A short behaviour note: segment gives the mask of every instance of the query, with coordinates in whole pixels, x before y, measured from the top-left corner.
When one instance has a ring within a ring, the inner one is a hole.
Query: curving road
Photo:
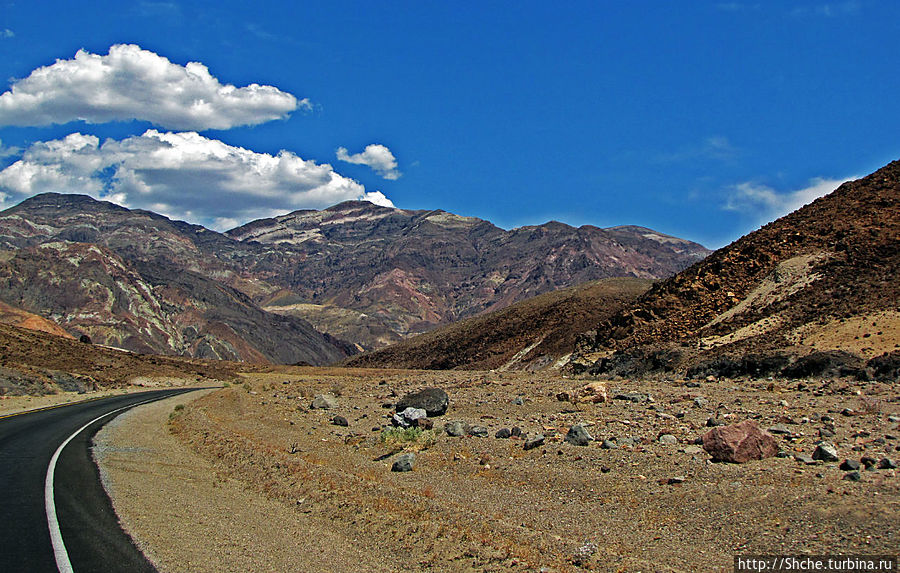
[[[178,389],[129,394],[0,418],[0,549],[0,571],[18,572],[73,571],[77,573],[96,572],[149,572],[156,571],[121,528],[100,480],[98,469],[93,462],[90,451],[92,438],[99,428],[122,411],[143,402],[161,399],[196,389]],[[54,511],[58,527],[57,544],[50,541]],[[53,457],[58,458],[53,469],[48,472]]]

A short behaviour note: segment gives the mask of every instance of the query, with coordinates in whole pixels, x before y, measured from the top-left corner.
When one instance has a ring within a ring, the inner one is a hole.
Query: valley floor
[[[202,395],[187,395],[134,410],[97,435],[97,454],[122,521],[162,571],[574,571],[732,571],[735,554],[885,555],[900,547],[900,469],[862,470],[860,481],[848,481],[837,463],[806,464],[785,456],[738,465],[713,463],[694,442],[712,416],[729,424],[754,417],[764,429],[780,423],[791,433],[777,436],[786,454],[812,454],[821,430],[830,431],[841,458],[900,459],[900,438],[898,390],[885,384],[838,381],[705,381],[691,388],[682,381],[610,381],[610,402],[578,405],[556,398],[586,382],[541,374],[305,369],[285,369],[279,372],[244,375],[245,382]],[[394,410],[383,407],[424,386],[439,386],[450,394],[450,410],[434,420],[436,430],[454,419],[487,429],[488,437],[452,437],[442,432],[407,445],[418,450],[413,472],[391,472],[400,443],[381,438]],[[522,440],[494,438],[496,431],[514,426],[546,437],[545,445],[525,451]],[[571,424],[583,423],[595,439],[584,447],[562,441]],[[314,395],[329,392],[338,396],[334,409],[309,409]],[[334,415],[344,416],[350,426],[332,425]],[[606,438],[621,444],[612,450],[600,446]],[[673,435],[676,443],[660,443],[661,434]],[[634,400],[611,399],[627,391]]]

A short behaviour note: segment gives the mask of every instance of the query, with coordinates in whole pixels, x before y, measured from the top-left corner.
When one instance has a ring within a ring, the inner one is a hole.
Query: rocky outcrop
[[[893,349],[900,329],[900,315],[896,308],[900,287],[896,279],[900,258],[900,160],[860,180],[845,183],[839,189],[713,253],[704,260],[654,286],[631,305],[602,322],[578,339],[575,364],[597,373],[625,374],[651,371],[684,370],[703,364],[732,360],[737,372],[753,375],[782,370],[786,366],[778,356],[801,357],[812,352],[846,351],[867,359]],[[741,359],[754,354],[753,364]],[[797,375],[805,375],[804,368],[798,368]],[[813,361],[809,374],[818,368]]]

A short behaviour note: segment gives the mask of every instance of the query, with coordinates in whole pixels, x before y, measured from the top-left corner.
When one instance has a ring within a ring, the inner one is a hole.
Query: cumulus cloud
[[[13,38],[15,37],[15,33],[11,30],[7,28],[3,28],[5,29],[0,30],[0,38]]]
[[[337,153],[337,158],[342,161],[354,164],[366,165],[374,170],[382,177],[389,180],[397,180],[402,174],[397,169],[398,165],[397,161],[392,152],[386,146],[379,144],[369,144],[363,152],[351,155],[346,148],[342,147],[338,148]]]
[[[107,56],[97,55],[81,49],[71,60],[57,60],[54,64],[36,69],[26,78],[14,82],[10,90],[0,95],[0,125],[39,126],[82,120],[88,123],[140,120],[168,129],[187,130],[227,129],[242,125],[253,125],[285,117],[299,108],[308,109],[312,107],[307,99],[301,100],[272,86],[253,84],[241,88],[219,82],[203,64],[194,61],[182,66],[136,45],[119,44],[111,47]]]
[[[722,208],[728,210],[737,211],[750,216],[762,222],[768,222],[785,215],[835,190],[842,184],[859,177],[852,177],[843,179],[815,178],[809,181],[809,185],[801,189],[785,192],[779,192],[769,186],[752,182],[743,182],[729,188],[727,201]]]
[[[95,136],[74,133],[62,139],[36,143],[27,148],[20,159],[0,172],[0,197],[3,209],[34,194],[45,192],[83,193],[128,207],[148,209],[173,218],[199,223],[218,230],[224,230],[253,219],[267,217],[302,208],[323,208],[345,200],[368,200],[380,205],[394,206],[381,192],[367,192],[360,183],[336,173],[331,165],[315,163],[284,150],[275,155],[254,152],[191,132],[172,133],[149,130],[142,135],[102,142]]]

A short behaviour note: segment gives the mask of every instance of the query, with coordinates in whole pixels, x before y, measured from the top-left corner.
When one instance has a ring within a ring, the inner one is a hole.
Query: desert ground
[[[575,403],[575,391],[589,381],[548,374],[281,368],[245,375],[225,388],[175,398],[130,412],[98,434],[96,453],[122,523],[162,571],[731,571],[735,554],[892,554],[900,544],[900,470],[889,468],[900,459],[900,393],[887,384],[846,380],[609,380],[607,403]],[[779,456],[739,464],[717,463],[694,441],[714,423],[732,424],[747,419],[778,432]],[[434,430],[390,431],[393,407],[404,394],[427,387],[443,388],[451,398],[447,413],[432,419]],[[525,438],[497,438],[498,431],[516,426],[529,438],[545,435],[544,445],[525,450]],[[821,439],[835,445],[839,461],[809,460]],[[563,439],[571,426],[582,424],[594,439],[582,447]],[[442,428],[456,420],[487,436],[449,436]],[[404,450],[416,453],[413,471],[394,472],[391,465]],[[863,458],[875,461],[855,474],[839,464]],[[315,396],[334,395],[333,408],[310,408]],[[349,425],[334,425],[336,415]]]

